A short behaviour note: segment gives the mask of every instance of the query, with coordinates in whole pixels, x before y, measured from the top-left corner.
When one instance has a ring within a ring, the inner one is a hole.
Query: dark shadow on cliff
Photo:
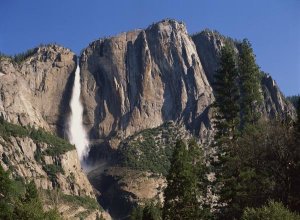
[[[73,60],[75,63],[75,67],[71,74],[69,76],[67,80],[66,86],[62,95],[62,98],[59,104],[59,115],[58,120],[56,126],[56,132],[58,135],[59,136],[65,139],[67,139],[68,135],[67,134],[67,126],[69,115],[71,110],[69,104],[70,101],[72,96],[73,87],[75,76],[75,72],[77,63],[77,59],[76,55],[74,55]]]
[[[88,175],[88,178],[90,182],[94,187],[97,191],[101,192],[101,194],[97,195],[97,199],[100,204],[104,209],[104,210],[108,211],[113,219],[129,219],[129,215],[134,207],[138,205],[132,201],[136,199],[135,195],[122,189],[123,185],[119,183],[121,177],[113,175],[109,173],[108,169],[99,168],[91,171]]]
[[[91,143],[90,145],[90,149],[87,159],[86,157],[86,162],[88,166],[93,166],[97,163],[102,163],[104,162],[110,165],[115,163],[115,159],[118,151],[110,147],[110,144],[106,141],[105,141],[101,143]]]
[[[94,139],[98,139],[102,138],[106,140],[115,135],[115,131],[118,125],[118,117],[121,111],[121,102],[116,92],[118,91],[105,89],[106,88],[113,88],[113,76],[111,72],[107,72],[107,70],[100,65],[95,65],[96,61],[95,60],[95,56],[97,59],[101,60],[103,56],[103,50],[108,46],[106,41],[100,43],[100,49],[99,54],[95,54],[86,61],[88,66],[88,70],[92,75],[96,83],[97,89],[95,96],[95,100],[97,104],[94,113],[94,119],[93,126],[89,133],[90,138]],[[108,112],[113,115],[114,121],[112,125],[112,128],[110,133],[104,137],[103,135],[99,133],[99,124],[104,120],[106,116],[105,107],[105,102]]]

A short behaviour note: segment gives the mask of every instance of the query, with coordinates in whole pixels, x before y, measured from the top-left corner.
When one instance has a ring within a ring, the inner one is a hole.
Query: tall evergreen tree
[[[249,41],[244,40],[241,46],[238,62],[239,66],[237,67],[234,50],[226,44],[221,51],[220,63],[220,67],[216,75],[215,84],[215,95],[216,99],[215,103],[218,113],[215,124],[216,131],[215,140],[215,144],[218,160],[213,162],[216,175],[215,190],[220,196],[219,202],[226,205],[220,208],[219,219],[232,219],[240,215],[244,205],[240,202],[248,203],[244,199],[237,194],[240,192],[245,193],[251,180],[251,172],[247,169],[243,170],[240,166],[240,159],[237,154],[237,142],[240,128],[244,129],[245,125],[254,124],[258,121],[259,117],[257,113],[257,108],[260,101],[260,74],[259,69],[255,62],[255,58]]]
[[[204,166],[202,163],[202,159],[200,149],[195,142],[191,142],[187,148],[186,144],[182,141],[178,141],[175,148],[171,162],[171,167],[169,173],[167,177],[167,181],[168,185],[164,193],[165,198],[163,210],[163,219],[166,220],[198,219],[202,219],[205,212],[201,207],[201,204],[199,199],[202,190],[200,180],[204,176]]]
[[[223,164],[220,182],[223,184],[219,192],[220,198],[219,202],[226,205],[221,207],[218,218],[223,220],[240,219],[245,207],[259,207],[263,205],[270,199],[281,202],[295,212],[300,210],[300,191],[299,187],[300,183],[300,145],[294,144],[293,131],[289,124],[285,124],[281,122],[273,121],[265,122],[261,121],[256,125],[246,127],[242,134],[231,148],[226,160]]]
[[[298,99],[297,106],[296,111],[297,109],[297,116],[296,127],[295,125],[296,129],[296,133],[297,132],[299,136],[298,136],[300,139],[300,96]]]
[[[235,138],[237,129],[239,124],[239,101],[238,76],[238,72],[236,64],[235,54],[233,48],[227,43],[221,50],[220,62],[220,66],[215,77],[215,83],[214,81],[215,89],[215,101],[214,105],[217,109],[217,113],[215,117],[215,126],[217,131],[216,138],[217,142],[225,142]]]
[[[232,174],[230,169],[231,163],[231,150],[233,149],[233,145],[237,137],[238,132],[240,111],[239,98],[238,71],[236,63],[235,54],[233,48],[227,44],[221,49],[220,66],[215,77],[215,97],[216,99],[214,105],[217,111],[214,122],[216,131],[215,140],[216,155],[214,155],[212,163],[214,166],[214,171],[216,175],[215,188],[214,187],[215,193],[221,195],[221,202],[226,202],[228,196],[231,197],[231,193],[233,192],[234,184],[231,180]]]
[[[5,172],[0,163],[0,219],[15,220],[13,219],[24,220],[38,220],[42,219],[49,220],[57,220],[61,219],[60,214],[54,209],[44,213],[42,202],[35,185],[33,181],[28,184],[24,184],[23,182],[14,180],[10,178],[9,172]]]
[[[239,65],[240,83],[241,97],[240,101],[241,109],[241,128],[244,129],[246,125],[250,124],[253,125],[259,120],[260,116],[258,110],[258,105],[262,102],[262,98],[260,82],[260,73],[258,65],[256,63],[255,56],[252,49],[251,44],[247,39],[244,39],[240,46]]]
[[[290,194],[288,204],[289,202],[289,206],[292,210],[300,212],[300,174],[299,176],[300,170],[300,98],[298,98],[297,106],[297,116],[296,123],[295,123],[293,135],[294,135],[293,140],[293,144],[292,146],[293,152],[290,153],[292,154],[294,159],[293,163],[289,163],[290,167],[289,166],[291,183],[290,186]]]

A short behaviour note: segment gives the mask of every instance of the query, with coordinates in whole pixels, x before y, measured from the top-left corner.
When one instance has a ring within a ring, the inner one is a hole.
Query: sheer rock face
[[[296,112],[294,106],[284,97],[275,81],[274,81],[270,75],[264,75],[262,79],[262,88],[264,99],[264,110],[267,115],[272,118],[285,118],[289,117],[292,118],[296,118]]]
[[[50,131],[61,131],[64,126],[64,120],[69,109],[68,105],[72,87],[73,79],[73,74],[76,64],[76,59],[75,54],[68,49],[54,45],[36,48],[34,52],[18,65],[9,58],[3,58],[0,62],[0,90],[0,113],[6,120],[23,125],[30,125],[43,128]]]
[[[218,32],[206,30],[204,31],[199,33],[192,36],[192,38],[194,42],[200,59],[204,69],[206,75],[211,85],[212,85],[217,68],[218,70],[219,61],[219,57],[221,52],[221,48],[225,45],[226,38],[218,33]]]
[[[164,20],[143,30],[137,30],[121,34],[115,37],[95,41],[84,50],[81,57],[82,91],[83,101],[85,108],[85,123],[91,132],[91,136],[96,139],[100,138],[110,141],[110,145],[114,147],[118,145],[120,140],[144,129],[156,127],[169,120],[182,123],[191,131],[203,139],[212,130],[210,104],[214,101],[212,83],[218,66],[220,51],[226,40],[231,43],[238,54],[238,44],[233,40],[225,37],[214,31],[204,31],[191,37],[188,36],[186,28],[182,23],[171,20]],[[287,102],[277,86],[269,81],[273,81],[268,75],[262,78],[262,89],[264,97],[264,102],[261,108],[265,116],[269,118],[288,116],[295,117],[294,108]]]
[[[36,152],[38,148],[44,151],[49,147],[47,144],[34,142],[33,140],[27,137],[22,138],[16,137],[10,137],[9,140],[5,140],[0,137],[0,164],[6,169],[12,168],[13,175],[21,177],[28,181],[34,180],[38,188],[53,190],[56,184],[58,184],[63,193],[73,195],[84,195],[94,197],[93,190],[87,178],[81,169],[76,150],[69,151],[64,154],[57,156],[45,156],[44,161],[45,165],[40,161],[36,160]],[[51,179],[51,175],[47,174],[43,168],[43,166],[56,165],[58,164],[62,167],[63,173],[57,173],[55,183]]]
[[[85,49],[81,58],[82,88],[83,102],[86,109],[85,120],[95,138],[110,138],[112,141],[114,137],[123,138],[133,134],[138,131],[148,128],[156,127],[167,121],[171,120],[184,123],[186,127],[201,136],[211,127],[207,119],[208,107],[213,101],[212,91],[204,72],[193,41],[188,35],[184,24],[171,20],[165,20],[150,26],[144,30],[138,30],[121,34],[119,36],[93,42]],[[111,144],[116,146],[119,142]]]
[[[226,41],[233,45],[234,49],[237,54],[239,53],[238,46],[238,42],[237,42],[230,38],[226,38],[218,33],[219,32],[206,30],[198,34],[192,36],[195,45],[206,75],[213,88],[214,75],[217,74],[216,71],[218,68],[219,58],[222,46],[224,46]],[[289,101],[287,101],[274,80],[268,74],[263,74],[261,82],[261,87],[264,100],[262,105],[260,109],[266,118],[295,118],[296,116],[295,110]]]
[[[76,55],[68,49],[55,45],[38,47],[21,62],[17,63],[10,58],[6,57],[0,57],[0,115],[7,121],[24,126],[28,125],[41,128],[53,133],[57,131],[62,137],[68,114],[70,111],[69,106],[74,78],[74,73],[76,66]],[[88,211],[85,219],[96,219],[97,213],[101,214],[99,210],[88,210],[86,207],[77,205],[74,211],[74,204],[70,202],[65,202],[59,198],[55,189],[59,188],[62,194],[76,196],[86,196],[96,199],[93,189],[81,167],[80,162],[75,149],[67,152],[58,156],[45,156],[43,162],[36,160],[36,155],[37,149],[47,150],[48,144],[38,143],[27,137],[11,137],[5,139],[0,135],[0,164],[5,170],[10,169],[14,177],[20,177],[27,181],[33,180],[39,189],[49,190],[53,198],[49,203],[44,201],[46,206],[52,208],[54,198],[57,199],[59,212],[67,219],[79,219],[78,214]],[[63,170],[55,174],[45,173],[45,166],[54,167],[57,165]],[[111,219],[107,213],[103,213],[106,219]]]
[[[149,201],[157,200],[158,201],[163,202],[163,191],[166,186],[166,179],[161,175],[155,173],[136,170],[128,168],[122,167],[111,167],[104,170],[95,169],[88,174],[88,177],[93,185],[97,190],[101,192],[101,195],[99,199],[103,204],[103,208],[109,210],[110,214],[113,219],[124,219],[125,216],[130,216],[132,209],[138,205],[142,206]]]
[[[212,81],[218,65],[220,51],[227,38],[213,31],[205,31],[190,37],[184,24],[171,20],[165,20],[150,26],[144,30],[137,30],[121,34],[115,37],[94,41],[84,50],[80,60],[81,69],[82,99],[85,108],[84,115],[84,121],[90,132],[92,138],[108,140],[111,147],[118,147],[119,141],[142,130],[157,127],[167,121],[171,120],[181,124],[195,135],[199,135],[202,140],[212,131],[210,106],[214,101]],[[11,122],[23,125],[30,125],[63,135],[64,128],[70,111],[69,106],[74,78],[73,73],[76,67],[76,55],[68,49],[55,45],[38,47],[34,52],[19,64],[14,63],[10,58],[0,58],[0,115]],[[0,162],[8,170],[7,158],[15,169],[15,173],[27,179],[34,179],[37,185],[45,189],[53,189],[52,182],[39,163],[35,160],[34,155],[38,144],[27,138],[11,137],[8,142],[0,137]],[[59,162],[65,172],[58,174],[57,178],[63,192],[67,194],[94,196],[92,188],[81,169],[75,150],[62,155],[58,158],[46,157],[45,161],[48,165]],[[152,179],[146,175],[146,188],[143,188],[144,177],[128,177],[126,172],[118,173],[118,168],[103,172],[94,171],[105,180],[110,180],[113,176],[113,187],[125,193],[124,201],[128,198],[126,194],[130,194],[130,198],[149,199],[159,196],[159,191],[164,183],[163,179]],[[274,81],[270,76],[266,75],[262,78],[262,88],[264,99],[262,111],[268,118],[295,116],[294,108],[287,102]],[[71,185],[68,177],[74,175],[76,185]],[[239,51],[235,45],[236,54]],[[122,181],[117,180],[122,175]],[[116,200],[123,196],[116,196]],[[162,183],[158,187],[157,182]]]
[[[47,150],[50,146],[44,143],[38,143],[27,137],[11,137],[3,139],[0,135],[0,165],[6,170],[10,170],[13,177],[20,177],[27,182],[33,180],[40,191],[43,199],[44,206],[51,209],[58,208],[59,214],[60,212],[65,219],[79,219],[78,214],[88,212],[85,219],[95,220],[97,215],[103,215],[105,219],[111,219],[108,213],[95,209],[92,210],[83,205],[79,205],[71,201],[66,201],[63,199],[64,195],[91,197],[89,198],[96,199],[93,188],[81,168],[78,158],[76,150],[72,150],[58,156],[44,156],[44,161],[37,160],[36,154],[38,147],[42,152]],[[56,174],[52,174],[45,172],[44,166],[56,166],[56,165],[60,166],[62,170]],[[50,190],[50,195],[45,196],[44,194],[47,194],[45,190]]]

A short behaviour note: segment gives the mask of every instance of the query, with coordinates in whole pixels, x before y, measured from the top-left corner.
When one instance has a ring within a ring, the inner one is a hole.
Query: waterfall
[[[69,127],[68,136],[69,140],[71,144],[74,144],[77,150],[80,161],[83,162],[85,157],[87,156],[89,149],[89,143],[87,133],[83,125],[83,108],[82,104],[80,100],[80,93],[81,89],[80,78],[80,69],[79,65],[78,65],[75,72],[75,78],[73,88],[72,97],[70,102],[71,114],[69,120],[68,129]]]

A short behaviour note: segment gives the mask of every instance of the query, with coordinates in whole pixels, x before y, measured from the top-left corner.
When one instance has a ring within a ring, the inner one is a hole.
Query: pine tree
[[[219,181],[223,184],[219,192],[220,198],[219,202],[227,205],[220,207],[219,219],[225,220],[240,219],[245,207],[259,207],[263,205],[270,199],[281,202],[295,212],[300,210],[300,191],[299,187],[300,183],[300,145],[295,144],[293,136],[293,131],[289,124],[285,124],[281,122],[273,121],[264,122],[260,121],[256,126],[248,126],[244,129],[243,133],[238,139],[235,144],[231,146],[231,150],[227,155],[226,160],[222,165],[222,172],[219,176]]]
[[[166,220],[198,219],[202,219],[204,212],[199,201],[199,197],[202,192],[201,183],[200,179],[204,177],[204,165],[202,165],[202,159],[200,149],[195,142],[191,142],[187,148],[186,144],[182,141],[178,141],[175,148],[171,162],[171,167],[169,173],[167,177],[167,181],[168,185],[164,193],[165,198],[163,210],[163,219]]]
[[[300,219],[300,215],[298,213],[294,213],[287,209],[283,204],[279,202],[269,201],[268,204],[263,206],[264,207],[256,208],[246,208],[241,219],[244,220],[258,220],[263,219],[282,220],[298,220]]]
[[[16,197],[13,192],[13,182],[9,177],[9,173],[4,171],[0,163],[0,219],[13,219],[14,217],[14,205],[13,203],[15,199],[16,201]]]
[[[297,116],[296,127],[295,125],[296,129],[297,135],[299,135],[298,137],[300,138],[300,97],[298,98],[297,109],[296,107],[297,111]]]
[[[216,139],[219,143],[229,141],[235,138],[237,129],[239,124],[239,100],[238,75],[238,71],[236,65],[235,57],[233,49],[230,45],[226,44],[221,51],[220,63],[220,67],[217,72],[214,83],[215,87],[215,101],[214,105],[217,109],[217,113],[215,117],[216,121],[215,122],[216,131],[217,129]]]
[[[156,205],[152,202],[151,202],[147,204],[146,205],[143,210],[143,214],[142,219],[145,220],[159,220],[163,219],[161,217],[161,208],[158,204]]]
[[[260,82],[260,72],[255,60],[255,56],[252,49],[251,44],[247,39],[244,39],[240,46],[239,64],[240,84],[241,97],[240,101],[241,109],[241,128],[244,129],[248,125],[253,125],[259,120],[260,116],[259,112],[257,111],[258,105],[262,102],[262,98]]]
[[[214,146],[216,150],[216,155],[214,155],[212,163],[214,167],[214,171],[217,179],[214,183],[215,187],[214,189],[215,193],[220,195],[221,202],[227,202],[228,196],[231,197],[236,183],[231,181],[235,179],[230,179],[232,176],[231,169],[231,160],[233,145],[238,135],[239,119],[240,114],[238,77],[239,78],[234,51],[230,45],[226,44],[221,51],[220,62],[220,66],[215,77],[215,97],[216,99],[214,105],[217,111],[214,122],[216,131]]]
[[[5,172],[0,163],[0,219],[9,219],[32,220],[38,220],[42,219],[49,220],[60,220],[61,218],[57,210],[54,209],[44,213],[42,202],[35,185],[33,181],[28,184],[24,184],[23,182],[14,180],[10,178],[9,172]]]
[[[293,140],[292,150],[291,154],[293,155],[294,161],[293,163],[290,163],[290,177],[291,181],[290,188],[290,194],[288,203],[290,208],[295,211],[300,211],[300,174],[299,176],[300,170],[300,98],[298,98],[297,106],[297,116],[296,123],[295,123],[293,135],[294,135]]]

